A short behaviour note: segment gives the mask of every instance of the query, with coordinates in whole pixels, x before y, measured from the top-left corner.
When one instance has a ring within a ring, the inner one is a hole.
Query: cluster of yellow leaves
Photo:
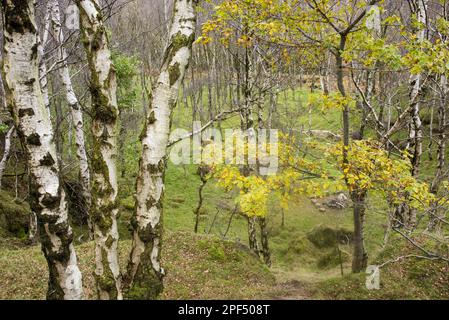
[[[348,147],[344,147],[340,144],[330,147],[328,155],[334,159],[339,163],[342,174],[340,178],[344,180],[350,192],[367,192],[373,190],[382,191],[390,201],[390,203],[401,203],[407,201],[411,207],[422,208],[429,205],[435,198],[429,191],[429,187],[426,183],[420,182],[411,175],[411,168],[410,161],[406,158],[392,159],[385,150],[382,149],[378,142],[367,140],[355,141]],[[343,163],[343,152],[346,148],[348,163]]]
[[[236,189],[240,192],[239,193],[235,200],[239,205],[242,212],[248,216],[265,216],[267,213],[267,205],[268,197],[271,191],[271,190],[267,181],[260,177],[255,175],[244,176],[240,171],[238,167],[229,165],[223,165],[221,166],[215,166],[213,175],[217,180],[217,184],[226,190],[229,191]]]
[[[348,162],[343,164],[343,153],[344,147],[340,144],[330,145],[302,142],[308,149],[313,148],[325,157],[321,160],[311,160],[299,153],[295,140],[287,136],[282,136],[279,145],[279,161],[280,169],[277,175],[262,178],[253,172],[246,177],[239,167],[235,165],[226,165],[214,166],[213,177],[217,180],[217,184],[229,191],[238,189],[238,195],[235,199],[243,213],[249,216],[265,216],[267,212],[267,203],[270,195],[277,195],[280,200],[280,206],[286,210],[292,195],[304,195],[318,197],[328,194],[346,190],[366,193],[375,190],[383,193],[390,204],[398,204],[406,201],[412,208],[424,209],[436,200],[434,195],[429,192],[429,187],[426,183],[420,182],[411,175],[410,162],[407,157],[392,159],[388,154],[377,142],[368,140],[356,141],[346,148]]]
[[[265,216],[267,212],[267,203],[270,195],[278,195],[281,207],[287,209],[290,198],[293,194],[301,194],[317,196],[323,195],[327,191],[332,190],[333,183],[328,179],[329,175],[323,167],[324,163],[317,161],[310,161],[299,154],[297,149],[296,142],[292,137],[281,134],[280,141],[277,145],[279,161],[279,172],[275,175],[264,177],[259,176],[253,171],[248,175],[242,174],[242,167],[234,164],[220,165],[216,165],[212,167],[212,175],[217,181],[217,185],[228,191],[235,190],[239,191],[236,201],[239,205],[242,212],[249,216]],[[268,144],[266,147],[271,148]]]
[[[406,45],[407,52],[402,59],[403,64],[410,69],[410,73],[417,74],[424,72],[429,72],[431,73],[449,75],[449,49],[447,43],[443,42],[439,39],[437,39],[433,42],[426,40],[422,41],[418,41],[415,36],[411,36]]]
[[[349,106],[350,108],[355,107],[356,101],[350,96],[344,96],[340,93],[336,91],[326,94],[322,92],[317,92],[309,94],[307,103],[309,107],[311,107],[319,109],[323,112],[334,109],[343,110],[345,106]]]
[[[222,1],[219,5],[215,5],[210,0],[205,3],[214,5],[214,13],[211,19],[205,22],[202,27],[202,34],[197,41],[201,43],[206,44],[216,39],[228,47],[232,43],[244,47],[248,47],[252,45],[255,37],[266,37],[273,40],[286,32],[285,25],[279,19],[275,19],[280,13],[284,11],[285,4],[276,0],[228,0]]]

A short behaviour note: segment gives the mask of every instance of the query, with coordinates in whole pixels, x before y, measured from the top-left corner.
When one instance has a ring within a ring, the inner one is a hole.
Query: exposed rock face
[[[336,247],[337,244],[345,245],[351,243],[353,236],[353,232],[349,230],[343,229],[345,228],[336,229],[326,226],[320,226],[322,225],[316,227],[307,234],[307,239],[318,248],[325,248]]]

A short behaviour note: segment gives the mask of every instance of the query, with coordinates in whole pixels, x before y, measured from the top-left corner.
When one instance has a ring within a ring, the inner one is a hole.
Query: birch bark
[[[1,161],[0,162],[0,190],[2,186],[2,180],[10,154],[11,145],[11,141],[14,131],[14,126],[12,126],[8,131],[6,135],[5,136],[5,142],[4,153]]]
[[[102,19],[100,6],[97,0],[75,0],[80,12],[81,35],[87,56],[91,75],[91,81],[90,85],[93,117],[91,127],[93,139],[92,170],[92,197],[91,218],[94,228],[96,263],[95,275],[99,299],[122,299],[121,280],[117,251],[118,241],[117,217],[118,213],[117,198],[118,191],[116,161],[117,157],[117,119],[119,114],[116,95],[117,85],[115,70],[112,62],[106,30]]]
[[[412,74],[410,77],[410,98],[412,102],[411,109],[411,121],[409,137],[409,144],[413,147],[412,156],[412,173],[415,177],[419,172],[419,167],[422,155],[422,140],[423,136],[422,129],[422,122],[420,116],[420,109],[419,96],[422,86],[422,74]],[[428,0],[415,0],[415,9],[416,17],[421,29],[417,30],[417,40],[421,42],[425,40],[426,34],[426,29],[421,26],[426,26],[427,18],[427,10]]]
[[[182,82],[191,57],[192,46],[195,38],[196,20],[196,0],[176,0],[174,4],[174,13],[170,28],[168,45],[165,50],[163,62],[157,82],[154,87],[145,127],[141,136],[142,152],[136,186],[136,209],[133,221],[134,232],[132,249],[128,266],[126,283],[129,289],[128,294],[129,298],[140,299],[154,299],[163,291],[163,279],[164,271],[160,264],[164,188],[165,190],[164,179],[171,121],[173,110],[177,103],[179,89]]]
[[[47,76],[48,70],[45,61],[45,46],[48,42],[48,38],[50,25],[50,13],[47,9],[44,20],[43,32],[43,36],[41,42],[40,40],[38,45],[39,61],[39,79],[45,107],[48,109],[50,108],[50,102],[48,88],[48,80]]]
[[[65,194],[59,180],[55,145],[53,141],[53,133],[49,111],[45,106],[39,82],[38,51],[39,39],[34,16],[34,0],[2,0],[4,19],[4,52],[3,73],[5,80],[5,89],[9,108],[17,129],[17,133],[22,140],[26,149],[29,169],[36,186],[35,192],[37,197],[33,210],[37,214],[42,249],[47,261],[49,269],[49,275],[47,299],[83,299],[82,276],[77,264],[77,260],[73,244],[73,235],[68,220],[67,204],[65,198]]]

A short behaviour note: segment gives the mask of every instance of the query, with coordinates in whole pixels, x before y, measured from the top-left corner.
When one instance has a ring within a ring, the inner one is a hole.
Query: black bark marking
[[[35,133],[34,133],[30,135],[26,138],[26,140],[29,145],[36,146],[41,146],[41,143],[39,134]]]
[[[54,165],[55,163],[55,162],[51,154],[49,153],[48,153],[40,160],[40,164],[43,166],[47,166],[49,167]]]

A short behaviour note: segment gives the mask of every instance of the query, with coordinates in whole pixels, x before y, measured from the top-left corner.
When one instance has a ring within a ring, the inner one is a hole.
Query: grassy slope
[[[274,282],[274,278],[266,267],[237,243],[220,241],[213,237],[182,232],[172,233],[168,232],[165,239],[163,264],[167,274],[165,282],[165,291],[161,299],[245,299],[264,298]],[[45,259],[37,246],[18,250],[1,249],[0,260],[0,280],[2,284],[0,292],[0,299],[44,299],[46,291],[47,271]],[[77,246],[79,262],[84,278],[85,292],[88,299],[94,298],[95,294],[92,274],[94,270],[93,242]],[[126,261],[130,245],[130,240],[120,242],[120,260],[122,264]]]
[[[312,289],[314,296],[321,299],[436,299],[449,299],[449,264],[439,261],[433,261],[411,258],[407,258],[388,264],[381,268],[380,273],[380,290],[367,290],[365,286],[366,274],[350,275],[329,279],[318,284]],[[382,264],[382,262],[389,261],[398,257],[402,257],[412,253],[416,253],[416,250],[403,239],[395,238],[385,250],[383,250],[374,263]]]

